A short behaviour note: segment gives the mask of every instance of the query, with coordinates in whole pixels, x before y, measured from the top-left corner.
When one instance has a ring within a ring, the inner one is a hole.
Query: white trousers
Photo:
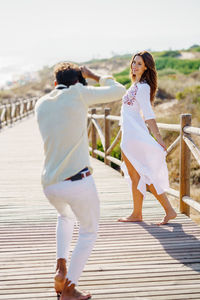
[[[64,258],[68,261],[70,243],[72,239],[75,217],[76,217],[80,224],[79,235],[77,243],[72,253],[71,259],[67,274],[67,277],[72,283],[77,284],[86,262],[91,252],[97,237],[100,210],[99,205],[99,200],[95,184],[91,175],[78,181],[63,181],[49,186],[44,189],[44,193],[50,202],[58,211],[58,218],[56,234],[57,244],[57,258]]]

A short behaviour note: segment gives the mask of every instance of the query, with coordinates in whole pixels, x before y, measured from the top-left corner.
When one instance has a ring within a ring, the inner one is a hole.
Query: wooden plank
[[[189,126],[185,126],[184,128],[184,132],[189,134],[200,135],[200,128],[196,127]]]
[[[183,136],[183,138],[188,147],[193,155],[197,161],[200,166],[200,150],[191,138],[186,137],[188,136]]]
[[[190,197],[186,196],[185,195],[182,199],[184,203],[185,203],[197,211],[200,212],[200,203],[194,200]]]
[[[159,129],[167,130],[172,131],[180,132],[180,130],[181,128],[179,124],[171,124],[157,123]]]

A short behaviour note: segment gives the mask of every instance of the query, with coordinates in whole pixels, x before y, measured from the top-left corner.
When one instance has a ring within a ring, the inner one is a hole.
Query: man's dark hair
[[[54,67],[54,73],[56,80],[58,84],[63,84],[67,86],[68,87],[77,83],[78,82],[79,82],[84,85],[87,85],[87,83],[85,79],[82,75],[81,71],[78,65],[72,63],[66,62],[61,62]]]

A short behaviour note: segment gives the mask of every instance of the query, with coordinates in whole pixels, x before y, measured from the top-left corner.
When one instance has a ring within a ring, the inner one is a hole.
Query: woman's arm
[[[154,136],[159,144],[166,150],[166,147],[164,142],[160,134],[157,124],[155,120],[155,115],[152,108],[150,100],[150,86],[147,84],[142,84],[138,92],[137,96],[140,106],[142,110],[144,119],[150,131]]]
[[[167,150],[166,146],[161,136],[156,122],[155,119],[148,119],[150,120],[146,120],[145,122],[147,125],[150,131],[154,136],[159,144],[165,149],[163,150]]]

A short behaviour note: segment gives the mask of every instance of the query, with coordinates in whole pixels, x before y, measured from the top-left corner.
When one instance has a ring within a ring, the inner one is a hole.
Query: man
[[[92,295],[83,293],[77,290],[76,285],[94,245],[97,235],[99,216],[99,201],[94,181],[91,175],[92,170],[89,158],[87,130],[87,112],[90,105],[118,100],[124,95],[125,89],[122,85],[113,80],[111,76],[101,77],[85,67],[80,68],[76,65],[64,62],[57,65],[54,70],[55,78],[55,89],[51,92],[43,97],[37,102],[35,110],[40,131],[44,144],[44,151],[45,159],[42,177],[42,182],[45,194],[49,201],[58,210],[57,234],[57,265],[55,279],[55,289],[57,294],[61,294],[61,300],[77,300],[89,299]],[[66,266],[68,259],[70,243],[72,238],[74,223],[74,214],[80,224],[79,237],[75,248],[72,254],[68,272]],[[87,86],[85,78],[90,78],[95,80],[100,83],[100,87]]]

